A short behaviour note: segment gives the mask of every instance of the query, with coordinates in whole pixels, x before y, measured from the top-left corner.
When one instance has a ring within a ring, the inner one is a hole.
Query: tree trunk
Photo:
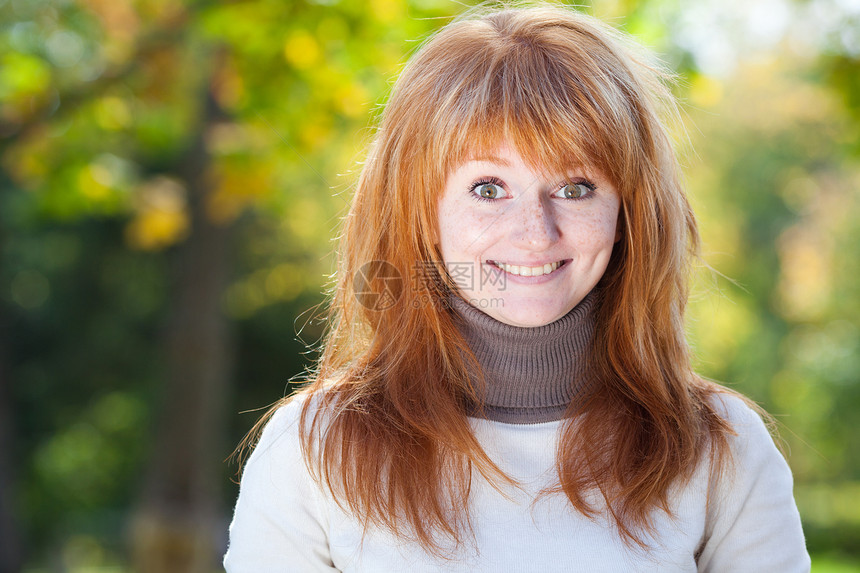
[[[11,389],[10,370],[7,362],[8,328],[6,308],[0,303],[0,573],[16,573],[21,571],[22,563],[21,543],[15,515],[13,488],[14,488],[14,466],[12,460],[12,451],[14,447],[14,410],[11,403]]]
[[[206,207],[212,184],[208,178],[211,160],[204,141],[206,130],[222,115],[207,85],[205,111],[200,131],[178,170],[187,185],[191,228],[188,238],[178,247],[170,312],[164,339],[167,373],[163,404],[149,473],[132,527],[132,557],[136,571],[143,573],[211,573],[216,567],[223,524],[220,501],[219,464],[224,456],[222,452],[225,402],[231,373],[232,345],[228,322],[221,310],[221,299],[229,274],[231,228],[210,220]]]
[[[14,491],[16,479],[15,465],[13,461],[13,454],[16,444],[15,420],[12,402],[12,387],[9,346],[11,335],[11,316],[5,303],[0,300],[0,573],[18,573],[23,567],[23,548],[14,505]],[[0,194],[9,192],[11,184],[4,173],[0,172]],[[3,219],[0,217],[0,252],[2,252],[7,234]],[[0,146],[0,158],[5,150]],[[0,268],[0,276],[4,275],[4,269]]]

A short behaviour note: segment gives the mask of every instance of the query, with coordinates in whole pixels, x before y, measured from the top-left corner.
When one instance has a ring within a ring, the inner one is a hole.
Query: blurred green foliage
[[[233,275],[222,306],[235,325],[236,360],[229,432],[220,457],[227,457],[263,407],[282,396],[310,361],[324,325],[314,318],[332,264],[332,243],[376,115],[398,70],[418,41],[463,7],[444,0],[191,1],[151,0],[0,0],[0,324],[4,329],[14,427],[14,494],[30,567],[76,570],[125,564],[125,528],[148,456],[164,363],[159,340],[165,324],[175,250],[189,234],[188,193],[181,176],[186,145],[202,130],[212,162],[209,174],[215,189],[206,206],[211,219],[236,227]],[[679,145],[705,240],[704,260],[719,274],[701,269],[690,314],[690,329],[700,371],[752,396],[776,416],[795,477],[811,550],[833,555],[816,563],[814,571],[854,571],[860,556],[860,382],[860,138],[860,54],[846,38],[857,37],[857,14],[845,13],[835,26],[798,48],[790,25],[781,38],[755,50],[731,36],[690,40],[690,24],[708,2],[679,5],[661,0],[606,0],[588,8],[654,47],[678,70],[689,138]],[[735,44],[733,65],[707,66],[710,42]],[[225,115],[215,123],[200,123],[207,90]],[[226,487],[223,500],[225,520],[236,491]],[[798,20],[813,3],[792,5]],[[237,468],[224,466],[224,483]]]

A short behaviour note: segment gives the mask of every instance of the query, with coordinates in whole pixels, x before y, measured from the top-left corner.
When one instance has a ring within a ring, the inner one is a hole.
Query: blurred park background
[[[290,391],[290,381],[308,365],[324,326],[316,309],[333,268],[332,247],[372,126],[394,77],[418,41],[470,3],[446,0],[0,0],[0,572],[216,572],[237,487],[231,480],[239,467],[225,461],[265,407]],[[689,324],[700,371],[748,394],[776,416],[793,472],[815,572],[860,571],[860,117],[860,0],[595,0],[586,10],[637,36],[677,71],[687,133],[678,144],[705,240],[704,259],[713,268],[698,275]]]

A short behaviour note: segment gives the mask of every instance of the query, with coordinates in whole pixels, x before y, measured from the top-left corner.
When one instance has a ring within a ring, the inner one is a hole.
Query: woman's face
[[[438,207],[438,241],[443,259],[463,298],[495,319],[513,326],[534,327],[551,323],[569,312],[592,290],[604,273],[619,235],[616,230],[620,201],[616,190],[604,176],[595,170],[571,165],[569,172],[551,175],[534,171],[525,164],[517,151],[505,144],[491,157],[471,160],[461,165],[448,176]]]

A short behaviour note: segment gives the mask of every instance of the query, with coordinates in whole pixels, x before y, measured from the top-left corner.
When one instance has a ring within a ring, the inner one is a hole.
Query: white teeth
[[[561,262],[548,263],[541,266],[533,267],[514,265],[498,262],[494,262],[494,264],[508,273],[520,276],[539,276],[549,274],[555,270],[560,266]]]

